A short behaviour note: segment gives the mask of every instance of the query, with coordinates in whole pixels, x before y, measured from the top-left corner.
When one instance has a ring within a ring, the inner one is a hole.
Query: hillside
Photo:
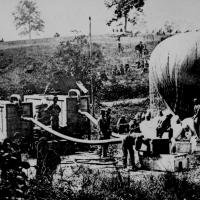
[[[60,42],[72,39],[72,37],[63,37],[59,38],[51,38],[37,39],[29,41],[29,40],[12,41],[0,43],[0,88],[1,96],[6,96],[16,92],[23,94],[27,88],[31,88],[34,87],[35,92],[43,92],[48,82],[51,82],[51,74],[57,70],[57,64],[53,56]],[[118,67],[122,64],[128,63],[131,69],[129,74],[117,76],[115,78],[118,83],[124,83],[129,86],[137,88],[134,90],[140,90],[141,85],[148,89],[148,71],[145,72],[136,66],[137,56],[135,50],[135,45],[141,40],[145,42],[150,53],[157,44],[160,38],[154,41],[141,37],[133,38],[127,37],[121,39],[123,49],[123,53],[118,53],[116,38],[108,35],[103,35],[101,36],[96,36],[92,37],[92,42],[99,44],[104,57],[104,61],[101,66],[97,69],[99,73],[104,70],[111,81],[112,77],[111,73],[115,65]],[[135,97],[140,96],[146,96],[146,91],[144,95],[139,94],[135,94]]]

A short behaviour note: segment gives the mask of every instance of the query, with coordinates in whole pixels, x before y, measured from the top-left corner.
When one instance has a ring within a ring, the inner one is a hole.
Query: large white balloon
[[[150,82],[150,86],[154,85],[154,86],[170,108],[175,114],[179,115],[181,119],[192,116],[193,108],[193,99],[200,96],[200,32],[190,32],[186,33],[178,34],[167,39],[160,43],[154,50],[151,55],[150,61],[149,78]]]

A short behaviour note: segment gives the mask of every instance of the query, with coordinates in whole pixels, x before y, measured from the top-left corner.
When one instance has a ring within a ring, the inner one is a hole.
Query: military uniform
[[[197,103],[194,107],[194,117],[193,115],[194,121],[195,129],[199,138],[200,134],[200,105],[198,104]]]
[[[99,132],[100,136],[99,139],[101,140],[110,139],[110,134],[108,128],[108,123],[105,113],[105,111],[101,111],[102,115],[101,116],[98,120]],[[108,148],[108,144],[104,144],[100,150],[100,157],[103,152],[103,157],[106,157],[107,155]]]
[[[51,126],[53,130],[58,131],[59,127],[59,114],[61,111],[61,107],[60,109],[59,105],[55,104],[52,104],[48,109],[49,112],[51,116]]]
[[[126,133],[129,131],[129,125],[125,118],[125,116],[123,116],[118,120],[117,125],[117,127],[119,131],[119,134]]]

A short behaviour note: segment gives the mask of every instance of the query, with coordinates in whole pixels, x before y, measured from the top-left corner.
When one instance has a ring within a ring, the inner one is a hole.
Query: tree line
[[[32,37],[32,33],[34,32],[39,33],[43,31],[44,31],[45,26],[45,22],[44,21],[41,17],[41,13],[35,1],[31,0],[20,0],[13,13],[12,14],[14,18],[14,22],[16,29],[20,31],[19,34],[22,35],[28,35],[30,40]],[[125,21],[124,22],[124,29],[126,32],[127,28],[127,23],[129,20],[129,13],[132,9],[136,9],[137,11],[142,12],[142,8],[144,5],[145,0],[105,0],[104,4],[108,9],[114,8],[114,10],[113,17],[108,21],[107,25],[109,26],[113,23],[111,22],[117,21],[122,18],[124,17]],[[137,19],[132,19],[131,23],[136,23]]]

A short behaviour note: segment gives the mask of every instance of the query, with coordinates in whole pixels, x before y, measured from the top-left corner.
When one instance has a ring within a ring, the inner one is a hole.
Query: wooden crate
[[[176,153],[191,153],[192,151],[192,144],[190,142],[186,141],[180,141],[176,142]]]
[[[30,135],[32,132],[32,123],[30,122],[25,122],[20,118],[18,110],[19,109],[17,105],[13,104],[8,101],[0,101],[0,139],[2,142],[5,138],[9,138],[14,136],[17,132],[21,132],[25,135]],[[22,104],[22,107],[24,116],[28,117],[32,117],[32,104],[30,103],[24,103],[26,104]]]
[[[149,169],[149,170],[160,171],[164,171],[175,172],[189,169],[190,165],[190,159],[188,155],[186,154],[161,154],[159,157],[155,158],[146,158],[144,159],[144,163],[145,167]]]

